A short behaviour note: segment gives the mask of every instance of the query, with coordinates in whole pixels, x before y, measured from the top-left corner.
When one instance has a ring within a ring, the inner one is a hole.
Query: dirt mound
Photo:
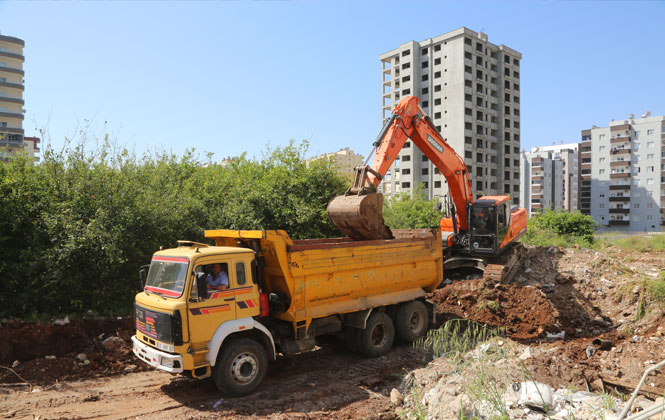
[[[481,279],[457,282],[435,291],[430,298],[436,303],[437,312],[440,316],[447,317],[451,315],[499,327],[505,328],[507,334],[513,338],[524,339],[537,337],[546,332],[557,332],[561,329],[557,323],[557,312],[543,292],[533,287],[510,284],[494,283]]]
[[[116,335],[128,341],[133,333],[133,317],[120,318],[73,320],[63,325],[57,325],[53,323],[30,323],[11,321],[0,325],[0,364],[11,364],[14,360],[25,361],[50,355],[61,356],[71,353],[76,353],[92,351],[97,347],[102,339]]]

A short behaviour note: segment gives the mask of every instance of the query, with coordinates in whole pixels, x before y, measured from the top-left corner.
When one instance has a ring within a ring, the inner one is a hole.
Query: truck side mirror
[[[140,290],[144,290],[147,278],[147,276],[150,265],[144,265],[140,267],[139,274],[139,288]]]
[[[196,285],[199,299],[202,300],[207,298],[208,289],[207,288],[206,273],[197,272],[196,275]]]

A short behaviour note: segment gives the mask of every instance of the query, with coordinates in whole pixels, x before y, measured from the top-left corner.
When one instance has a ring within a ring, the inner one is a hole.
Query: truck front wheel
[[[376,357],[384,355],[389,352],[394,340],[395,334],[395,329],[390,316],[383,312],[373,312],[367,321],[366,328],[359,331],[356,340],[356,344],[360,352],[371,357]]]
[[[397,336],[401,339],[410,342],[414,341],[425,334],[428,328],[429,321],[427,308],[423,302],[417,300],[402,304],[397,311],[395,324]]]
[[[267,374],[268,357],[266,352],[262,345],[252,339],[244,338],[238,338],[225,345],[219,355],[213,373],[214,380],[216,385],[219,390],[232,397],[238,397],[247,395],[253,392],[261,383]]]

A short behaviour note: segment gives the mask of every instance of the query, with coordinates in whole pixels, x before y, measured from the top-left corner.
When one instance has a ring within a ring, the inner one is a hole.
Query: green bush
[[[583,246],[591,246],[594,240],[593,235],[597,224],[590,216],[584,215],[578,211],[573,213],[568,212],[548,210],[542,214],[535,215],[531,217],[528,223],[528,230],[524,240],[525,243],[538,246],[552,246],[567,247],[576,244]]]
[[[403,193],[397,194],[384,201],[383,214],[386,225],[393,229],[431,228],[440,226],[440,220],[443,216],[437,205],[437,199],[427,200],[424,192],[421,186],[418,186],[414,189],[413,194]]]
[[[4,293],[0,294],[0,317],[40,317],[44,314],[59,316],[94,309],[103,314],[125,314],[130,312],[137,285],[138,267],[149,262],[153,252],[161,246],[173,246],[179,238],[205,242],[203,230],[218,228],[245,229],[284,229],[294,238],[321,237],[339,234],[327,219],[326,206],[333,197],[344,192],[346,180],[335,174],[329,162],[321,161],[306,167],[304,159],[308,143],[270,150],[260,159],[237,158],[228,166],[202,164],[191,151],[180,157],[164,152],[139,158],[127,151],[116,152],[107,142],[94,152],[87,152],[81,147],[69,147],[60,152],[47,148],[40,164],[32,165],[27,157],[18,157],[0,167],[0,273]]]

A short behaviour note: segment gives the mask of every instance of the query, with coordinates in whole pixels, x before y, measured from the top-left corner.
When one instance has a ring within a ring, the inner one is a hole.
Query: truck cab
[[[261,314],[259,289],[252,272],[254,253],[251,249],[236,247],[214,247],[199,243],[182,241],[177,248],[159,251],[153,255],[145,280],[144,291],[137,295],[135,301],[136,335],[132,337],[134,354],[153,367],[172,373],[185,373],[197,378],[211,376],[213,367],[225,357],[238,367],[231,371],[230,383],[221,384],[226,388],[235,386],[241,389],[255,382],[260,383],[265,373],[265,361],[258,359],[274,358],[274,344],[271,334],[256,318]],[[240,338],[251,338],[263,348],[250,345],[251,349],[235,356],[220,355],[219,350],[225,340],[231,338],[242,343]],[[205,279],[211,274],[213,264],[220,264],[228,279],[228,288],[221,290],[208,290]]]

